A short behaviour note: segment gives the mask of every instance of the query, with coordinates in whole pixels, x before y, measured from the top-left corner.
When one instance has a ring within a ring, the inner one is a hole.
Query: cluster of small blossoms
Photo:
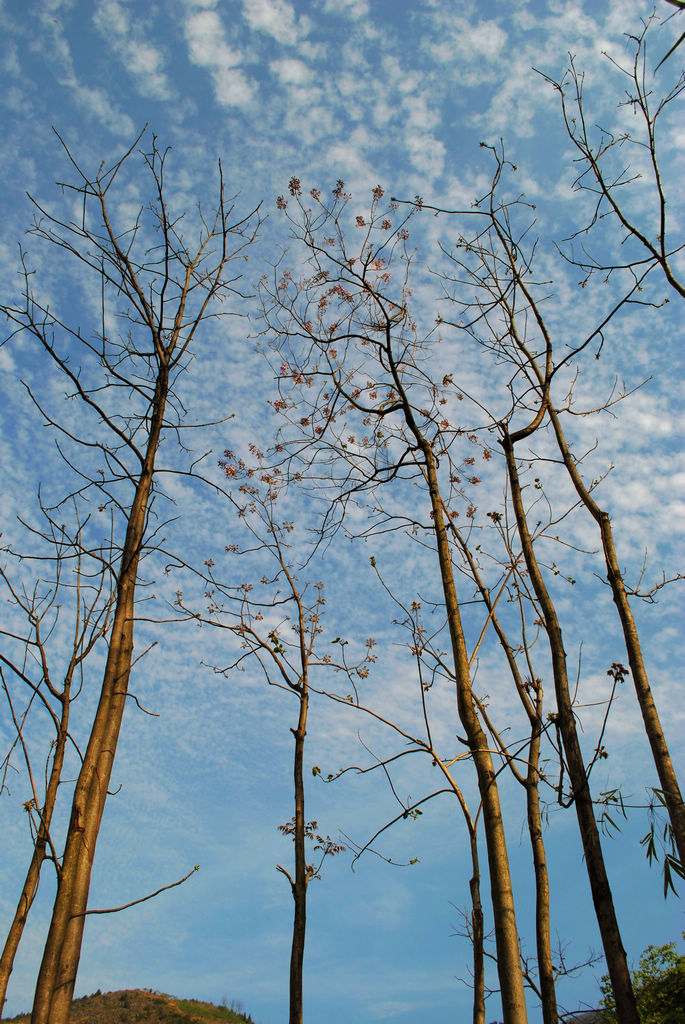
[[[345,289],[342,284],[338,283],[333,286],[332,287],[327,294],[330,296],[335,296],[349,302],[352,301],[353,297],[352,293]]]
[[[248,466],[242,458],[237,459],[233,451],[226,448],[224,452],[224,458],[219,460],[218,464],[227,479],[234,480],[241,478],[252,480],[257,475],[258,469]],[[259,470],[258,480],[267,485],[266,500],[273,500],[277,499],[279,486],[281,482],[279,466],[272,469]],[[263,461],[265,453],[256,445],[252,443],[249,447],[250,454],[259,462]],[[257,488],[244,482],[240,486],[241,493],[254,496],[258,493]],[[253,511],[256,506],[250,505],[248,510]],[[240,511],[244,515],[246,508]],[[225,550],[235,550],[230,547]]]
[[[313,386],[311,377],[306,377],[299,371],[292,369],[287,362],[283,362],[280,367],[280,373],[281,377],[288,377],[292,379],[293,383],[298,384],[305,384],[309,387]]]

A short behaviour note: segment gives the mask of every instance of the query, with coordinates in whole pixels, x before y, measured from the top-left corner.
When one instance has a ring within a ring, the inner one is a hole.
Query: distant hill
[[[126,990],[104,993],[99,992],[76,1000],[72,1003],[71,1024],[255,1024],[251,1016],[230,1008],[196,1000],[178,999],[165,994],[148,990]],[[30,1013],[7,1019],[7,1024],[30,1024]]]
[[[72,1005],[71,1024],[256,1024],[251,1015],[241,1012],[237,1009],[196,1000],[186,1000],[149,990],[124,990],[105,993],[97,992],[92,995],[75,1000]],[[604,1018],[602,1012],[597,1010],[580,1012],[567,1017],[568,1024],[600,1024]],[[3,1024],[30,1024],[30,1013],[3,1020]]]

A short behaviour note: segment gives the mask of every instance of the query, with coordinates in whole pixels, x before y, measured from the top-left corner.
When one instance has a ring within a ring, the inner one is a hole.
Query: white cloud
[[[9,75],[15,76],[20,74],[20,66],[17,49],[16,45],[10,43],[6,45],[3,55],[0,59],[0,68]]]
[[[542,116],[542,111],[552,108],[556,100],[551,89],[531,74],[531,56],[527,54],[508,65],[507,75],[496,82],[491,102],[485,111],[474,112],[470,120],[482,132],[487,133],[488,139],[495,139],[497,135],[510,137],[515,134],[521,137],[530,137],[534,132],[537,122]]]
[[[219,68],[214,73],[215,90],[217,102],[225,106],[243,107],[251,103],[254,95],[253,86],[240,70],[227,68]]]
[[[364,180],[368,174],[368,162],[363,152],[352,146],[348,141],[344,142],[340,141],[329,147],[326,154],[326,162],[330,169],[330,177],[340,176],[345,180],[350,179],[353,175],[360,181]]]
[[[8,347],[4,346],[0,350],[0,370],[3,374],[10,373],[14,373],[16,370],[15,363],[11,353]]]
[[[404,95],[415,93],[421,85],[422,77],[417,71],[411,70],[394,55],[385,55],[382,59],[383,88],[389,91],[396,90]]]
[[[73,0],[44,0],[38,10],[41,32],[32,38],[31,50],[40,53],[46,69],[52,74],[57,85],[69,91],[76,108],[91,115],[110,131],[120,136],[130,136],[134,127],[133,119],[118,108],[107,91],[91,84],[78,76],[75,70],[67,28],[69,11],[75,6]],[[10,93],[11,104],[16,105],[15,93]],[[32,121],[38,116],[34,110]]]
[[[508,40],[507,33],[494,21],[482,21],[470,27],[465,37],[465,44],[474,56],[478,55],[490,60],[497,60],[505,48]]]
[[[223,28],[219,15],[213,11],[203,11],[192,16],[186,23],[186,38],[189,44],[191,61],[201,66],[229,68],[239,65],[242,59],[241,54],[227,46],[224,40]]]
[[[420,127],[425,130],[434,129],[438,128],[440,117],[439,111],[436,105],[430,107],[427,94],[419,94],[406,97],[404,104],[404,108],[407,113],[407,124],[413,127]]]
[[[356,19],[366,16],[370,13],[369,0],[325,0],[323,10],[327,13],[350,17]]]
[[[158,91],[162,85],[166,85],[166,77],[160,71],[163,61],[161,53],[150,44],[132,41],[126,53],[126,62],[129,70],[147,80],[147,84]]]
[[[473,22],[467,17],[461,14],[448,14],[441,11],[436,19],[436,26],[438,39],[431,48],[432,55],[440,62],[453,66],[461,74],[464,70],[468,73],[477,71],[482,74],[487,68],[483,69],[483,64],[493,63],[499,60],[507,45],[508,35],[496,21],[489,20]]]
[[[126,36],[131,30],[128,15],[124,7],[115,0],[102,0],[97,6],[93,18],[94,22],[103,34],[107,35],[113,33],[117,36]]]
[[[164,59],[160,50],[152,44],[143,40],[138,20],[135,26],[131,23],[127,9],[116,0],[102,0],[97,6],[93,16],[94,24],[108,44],[115,52],[126,69],[135,76],[142,92],[156,99],[169,99],[171,91],[169,82],[163,70]]]
[[[405,142],[406,151],[411,161],[413,168],[421,174],[429,182],[442,174],[446,150],[444,144],[437,138],[425,132],[412,133],[408,132]]]
[[[243,10],[244,16],[251,28],[268,34],[278,41],[289,44],[293,44],[297,41],[298,33],[294,7],[285,0],[243,0]]]
[[[186,39],[188,43],[190,60],[194,63],[209,70],[213,79],[217,103],[227,106],[246,106],[253,100],[254,88],[248,78],[236,67],[242,63],[242,54],[228,46],[225,41],[223,26],[219,16],[215,11],[205,10],[191,16],[186,23],[185,29]]]
[[[286,58],[272,62],[270,65],[271,70],[277,75],[281,83],[292,85],[303,85],[310,81],[312,77],[312,71],[303,61],[296,59],[290,59]]]
[[[118,135],[131,136],[134,131],[134,123],[132,119],[113,105],[107,92],[101,89],[86,88],[74,78],[69,83],[72,87],[75,95],[77,104],[85,108],[96,117],[111,131]]]

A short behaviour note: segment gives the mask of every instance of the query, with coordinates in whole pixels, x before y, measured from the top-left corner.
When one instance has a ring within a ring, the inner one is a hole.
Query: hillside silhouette
[[[255,1024],[251,1015],[244,1014],[238,1004],[216,1006],[209,1002],[176,998],[157,991],[135,989],[103,993],[99,991],[94,994],[74,1000],[71,1012],[70,1024]],[[7,1019],[7,1024],[30,1024],[30,1013]]]

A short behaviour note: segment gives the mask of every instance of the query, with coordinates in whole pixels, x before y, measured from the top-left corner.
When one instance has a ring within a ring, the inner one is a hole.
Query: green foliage
[[[647,858],[650,864],[659,861],[659,849],[663,854],[664,898],[666,898],[670,889],[677,896],[673,878],[674,874],[685,879],[685,865],[681,864],[677,854],[674,832],[670,821],[661,814],[659,810],[667,808],[666,799],[662,790],[653,787],[652,791],[654,795],[649,805],[650,823],[650,828],[648,832],[640,841],[645,850]]]
[[[675,942],[662,946],[648,946],[642,955],[637,969],[631,973],[641,1024],[685,1024],[685,956],[677,954]],[[608,975],[602,978],[603,1007],[606,1024],[617,1024],[618,1020],[615,1010],[615,1004]]]
[[[252,1018],[224,1005],[218,1006],[211,1003],[202,1002],[195,1000],[183,1000],[177,999],[175,1004],[181,1012],[186,1014],[194,1022],[206,1022],[210,1024],[252,1024]]]

